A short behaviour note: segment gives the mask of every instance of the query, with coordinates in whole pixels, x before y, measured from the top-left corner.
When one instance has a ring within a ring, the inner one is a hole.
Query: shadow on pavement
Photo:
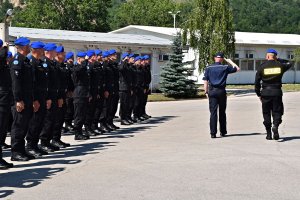
[[[71,147],[52,153],[37,160],[37,162],[30,162],[19,164],[17,164],[13,167],[18,169],[27,168],[19,171],[6,171],[0,174],[0,188],[6,187],[13,188],[29,188],[34,187],[38,185],[44,181],[42,180],[48,179],[60,172],[64,171],[66,167],[53,167],[56,165],[64,165],[77,164],[81,162],[81,157],[85,155],[92,154],[98,154],[100,150],[104,150],[111,146],[115,146],[118,142],[92,142],[94,138],[95,139],[123,138],[134,137],[134,134],[141,133],[146,130],[156,127],[155,124],[160,124],[173,119],[178,116],[164,116],[160,117],[154,117],[142,123],[138,127],[134,127],[122,128],[121,130],[103,135],[98,137],[92,137],[90,141],[92,143],[84,143],[80,144],[80,142],[73,144]],[[13,194],[14,190],[0,190],[0,199],[7,197]],[[4,156],[9,156],[10,154],[9,150],[4,150]],[[77,158],[79,159],[67,160],[65,159],[69,157],[70,158]],[[40,168],[31,168],[33,167],[42,167]],[[68,133],[63,135],[69,135]]]
[[[292,136],[288,137],[280,137],[280,140],[277,142],[287,142],[295,140],[300,140],[300,136]]]
[[[243,133],[239,134],[229,134],[225,136],[228,137],[235,137],[235,136],[239,137],[243,136],[241,137],[246,136],[252,136],[261,135],[265,135],[262,133]]]

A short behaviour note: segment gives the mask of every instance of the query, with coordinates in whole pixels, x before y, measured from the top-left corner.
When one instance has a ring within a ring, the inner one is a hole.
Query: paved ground
[[[85,142],[73,142],[73,136],[64,136],[65,140],[72,142],[73,146],[65,151],[61,151],[39,160],[15,164],[16,168],[0,173],[0,198],[9,199],[36,200],[70,199],[133,200],[161,200],[244,199],[279,199],[300,199],[300,140],[299,105],[300,93],[287,93],[284,97],[286,108],[286,113],[283,124],[280,129],[282,138],[279,142],[265,140],[259,101],[255,96],[231,97],[228,101],[228,124],[230,136],[225,138],[210,139],[208,127],[208,104],[207,100],[158,103],[149,103],[149,109],[154,117],[148,124],[141,124],[109,135],[105,135]]]

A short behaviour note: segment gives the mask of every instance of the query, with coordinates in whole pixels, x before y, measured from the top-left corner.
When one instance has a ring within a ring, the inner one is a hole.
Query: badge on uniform
[[[47,68],[48,66],[45,62],[43,65],[44,68]]]
[[[19,75],[19,71],[15,70],[15,75],[18,76]]]
[[[18,60],[14,60],[13,64],[16,65],[20,64],[19,63]]]

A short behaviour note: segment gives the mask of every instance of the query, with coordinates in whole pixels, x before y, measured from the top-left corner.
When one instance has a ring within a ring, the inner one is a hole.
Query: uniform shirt
[[[77,98],[85,99],[89,97],[90,97],[90,75],[88,72],[88,66],[87,61],[85,61],[81,63],[83,64],[76,64],[73,69],[73,73],[72,76],[75,88],[73,98],[74,96],[74,100]]]
[[[152,81],[151,68],[150,64],[148,64],[144,67],[145,73],[145,80],[146,88],[149,89],[151,81]]]
[[[9,64],[8,66],[6,62],[7,54],[7,47],[4,47],[0,49],[0,106],[1,104],[0,111],[1,111],[2,104],[6,106],[10,104],[12,99],[12,93],[11,88],[12,82],[10,74],[10,69]]]
[[[227,65],[223,65],[220,63],[214,63],[206,68],[205,71],[204,75],[203,80],[208,81],[211,86],[214,87],[221,88],[225,88],[226,86],[226,82],[228,75],[229,74],[237,72],[237,68]]]
[[[45,101],[47,97],[48,89],[48,66],[45,60],[35,59],[37,58],[33,57],[32,58],[30,61],[31,64],[33,68],[34,74],[34,100],[43,101]]]
[[[146,89],[145,84],[145,72],[141,66],[136,66],[135,75],[135,82],[136,80],[135,85],[136,89],[141,90],[142,90]]]
[[[291,68],[292,64],[287,61],[288,60],[278,59],[277,61],[273,60],[266,61],[266,62],[261,64],[258,68],[256,73],[255,82],[255,91],[258,97],[259,96],[282,96],[282,90],[281,92],[283,74]],[[262,91],[261,89],[262,86]]]
[[[58,92],[60,84],[59,73],[59,69],[57,65],[56,61],[50,59],[45,57],[44,59],[48,67],[49,73],[49,80],[48,91],[48,95],[47,100],[49,100],[56,101],[58,98]]]
[[[59,80],[58,95],[58,99],[65,99],[66,97],[66,93],[68,88],[69,74],[68,69],[65,63],[59,63],[57,60],[57,67]]]
[[[105,78],[104,83],[105,81],[104,86],[104,90],[109,92],[113,92],[114,86],[114,73],[111,63],[107,61],[105,61],[103,62],[104,78]]]
[[[104,92],[104,75],[103,64],[97,61],[94,64],[96,76],[97,76],[98,83],[97,84],[98,88],[97,95],[98,93],[101,97],[102,96]]]
[[[67,71],[68,86],[67,89],[69,92],[73,92],[74,90],[74,84],[72,79],[72,75],[74,64],[72,63],[66,63]]]
[[[119,90],[122,91],[127,91],[132,90],[132,72],[130,68],[131,68],[130,63],[129,65],[128,61],[123,61],[119,66]]]

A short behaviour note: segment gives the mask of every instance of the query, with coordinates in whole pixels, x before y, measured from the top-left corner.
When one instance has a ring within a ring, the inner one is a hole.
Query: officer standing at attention
[[[292,65],[289,61],[277,58],[277,51],[273,49],[268,49],[266,56],[267,61],[259,66],[257,70],[255,81],[255,90],[257,95],[260,99],[262,103],[262,108],[264,123],[267,133],[266,140],[272,140],[272,133],[273,131],[275,141],[279,139],[278,127],[282,122],[282,116],[284,113],[284,108],[283,104],[282,99],[283,94],[281,89],[282,85],[282,78],[284,73],[290,69]],[[271,117],[271,113],[273,117],[273,128],[272,126]]]
[[[74,65],[74,53],[72,52],[68,52],[66,55],[66,63],[68,79],[68,83],[66,99],[66,104],[65,123],[65,127],[66,131],[72,132],[74,128],[72,124],[74,113],[73,97],[74,85],[72,78],[72,73]]]
[[[11,80],[9,67],[7,64],[7,59],[8,49],[7,45],[3,46],[3,42],[0,38],[0,136],[2,141],[0,142],[4,143],[5,141],[7,130],[7,126],[9,118],[11,98],[12,97],[11,86]],[[2,154],[2,146],[0,146],[0,170],[8,169],[9,168],[13,167],[13,164],[8,163],[3,159]]]
[[[150,61],[150,57],[147,55],[146,54],[143,58],[143,63],[144,63],[143,67],[145,72],[145,83],[146,93],[143,100],[142,113],[143,113],[142,117],[146,119],[148,119],[152,117],[146,113],[146,107],[148,99],[149,94],[151,93],[150,88],[150,84],[152,80],[151,69]]]
[[[33,157],[26,154],[25,149],[25,137],[27,133],[30,119],[31,119],[33,111],[33,69],[30,64],[30,60],[26,57],[30,52],[30,46],[29,48],[30,40],[23,37],[19,37],[15,42],[17,52],[14,59],[11,63],[10,70],[12,81],[12,88],[14,100],[14,105],[12,106],[13,122],[11,130],[12,154],[11,161],[27,161]]]
[[[75,87],[73,96],[74,108],[74,124],[75,140],[86,140],[90,137],[84,134],[83,135],[82,128],[86,119],[87,109],[89,98],[91,97],[90,92],[90,77],[88,71],[87,61],[85,60],[86,54],[85,52],[78,52],[77,55],[77,62],[75,66],[74,67],[72,76],[74,85]]]
[[[224,54],[220,52],[215,55],[214,59],[215,63],[206,67],[203,79],[204,81],[204,87],[205,93],[209,99],[210,121],[210,128],[211,138],[216,138],[217,130],[217,125],[218,117],[217,112],[219,107],[219,113],[220,131],[222,137],[226,136],[227,132],[226,111],[227,104],[226,83],[227,78],[228,74],[234,73],[240,70],[240,68],[230,60],[225,59],[233,66],[227,65],[223,65],[224,58]]]
[[[34,74],[34,83],[33,81],[34,87],[33,95],[34,101],[34,112],[29,124],[29,127],[26,138],[27,142],[26,147],[26,153],[34,157],[38,158],[43,155],[47,155],[48,153],[38,148],[39,139],[43,126],[44,119],[46,114],[46,100],[48,93],[48,66],[45,60],[41,60],[44,55],[44,43],[38,41],[31,44],[31,52],[32,56],[30,62],[33,68]]]

